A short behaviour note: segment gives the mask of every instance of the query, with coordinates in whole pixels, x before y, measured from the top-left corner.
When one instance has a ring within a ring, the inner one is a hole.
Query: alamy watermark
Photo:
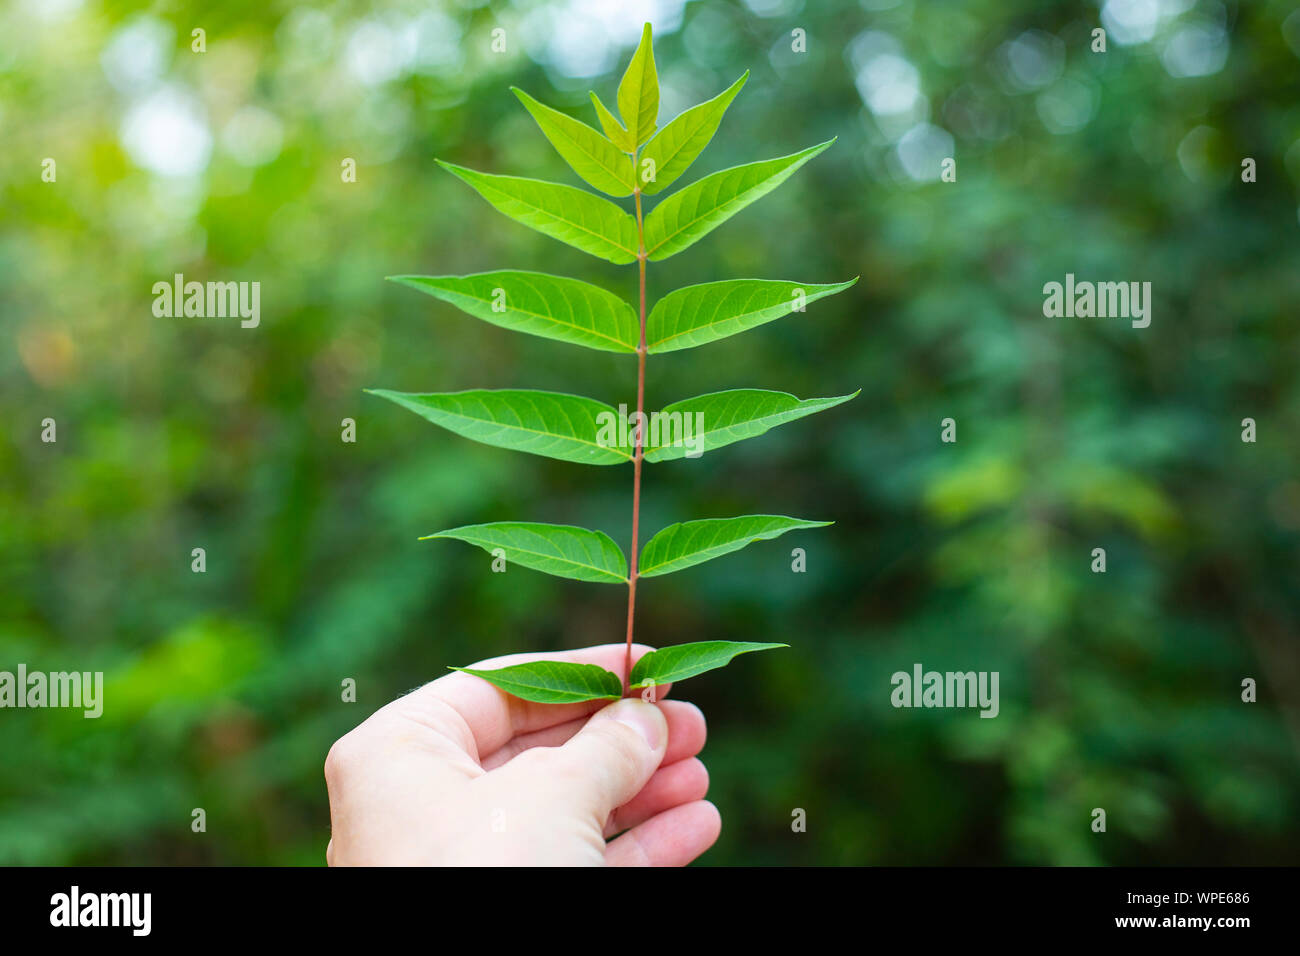
[[[86,719],[99,718],[103,712],[103,672],[28,672],[26,665],[19,663],[16,672],[0,671],[0,708],[82,708]]]
[[[643,448],[685,447],[684,457],[699,458],[704,452],[704,412],[659,411],[648,414],[637,411],[629,412],[626,404],[620,404],[617,412],[605,411],[597,414],[596,421],[599,427],[596,440],[601,447],[629,448],[634,446],[638,429],[641,433]]]
[[[948,672],[924,671],[921,663],[915,663],[911,673],[904,671],[895,672],[890,679],[894,689],[891,694],[891,703],[896,708],[924,707],[967,708],[980,707],[980,718],[993,718],[999,714],[999,672]]]
[[[1116,318],[1129,318],[1133,328],[1147,328],[1151,321],[1151,282],[1075,282],[1074,273],[1067,273],[1064,284],[1055,281],[1046,283],[1043,287],[1044,300],[1043,313],[1045,317]]]
[[[193,281],[185,282],[183,274],[177,273],[171,282],[159,281],[152,286],[153,301],[152,312],[158,318],[196,317],[211,318],[240,317],[242,328],[256,328],[260,322],[260,282],[210,281],[204,283]]]
[[[119,927],[130,928],[134,937],[149,936],[151,931],[151,892],[105,893],[82,892],[79,886],[73,885],[68,893],[56,893],[51,898],[50,926],[65,928],[88,927]]]

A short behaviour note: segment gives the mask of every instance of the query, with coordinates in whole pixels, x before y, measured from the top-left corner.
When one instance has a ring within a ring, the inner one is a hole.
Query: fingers
[[[701,800],[667,810],[640,824],[608,844],[605,853],[606,864],[612,866],[684,866],[698,857],[716,841],[721,829],[721,819],[716,807],[707,801]]]
[[[589,822],[598,836],[614,809],[632,799],[649,780],[664,758],[668,736],[667,720],[658,706],[634,698],[621,700],[600,710],[563,746],[556,748],[533,748],[491,774],[505,788],[530,793],[541,803],[553,802],[566,816]]]
[[[495,752],[516,736],[586,717],[606,706],[608,701],[598,700],[572,704],[539,704],[525,701],[507,694],[482,679],[469,674],[455,672],[426,684],[380,711],[392,708],[398,713],[424,721],[435,721],[440,730],[457,733],[458,741],[475,760]],[[477,669],[489,669],[539,660],[557,660],[598,665],[619,675],[623,674],[626,650],[625,644],[610,644],[570,651],[508,655],[479,662],[470,666]],[[643,645],[633,645],[633,663],[653,648]],[[662,697],[666,690],[656,689],[657,696]]]
[[[704,799],[708,791],[709,776],[704,764],[698,759],[692,757],[660,767],[641,791],[627,803],[615,810],[605,828],[604,834],[607,839],[615,834],[638,825],[667,810]]]
[[[667,700],[658,706],[668,722],[668,745],[661,765],[665,766],[698,754],[704,745],[707,731],[704,716],[693,703]],[[483,769],[490,771],[503,765],[522,752],[535,747],[558,747],[567,742],[586,724],[588,718],[584,716],[547,728],[518,736],[480,761]]]

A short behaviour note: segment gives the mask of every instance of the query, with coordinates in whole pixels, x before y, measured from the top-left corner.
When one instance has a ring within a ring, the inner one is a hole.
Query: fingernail
[[[659,749],[662,741],[664,718],[655,706],[637,699],[624,699],[609,707],[608,717],[636,730],[642,737],[651,750]]]

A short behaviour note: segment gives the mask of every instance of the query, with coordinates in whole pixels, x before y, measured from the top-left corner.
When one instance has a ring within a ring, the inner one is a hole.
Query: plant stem
[[[635,449],[633,458],[634,476],[632,524],[625,663],[625,696],[630,694],[635,599],[638,576],[638,548],[640,496],[643,453],[645,368],[647,351],[646,336],[646,261],[640,187],[638,182],[633,191],[635,202],[638,239],[639,305],[640,339],[637,351],[638,361],[637,407]],[[635,153],[633,159],[634,175],[636,170]]]

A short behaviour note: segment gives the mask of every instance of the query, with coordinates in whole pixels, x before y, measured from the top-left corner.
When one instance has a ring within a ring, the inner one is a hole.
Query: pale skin
[[[705,743],[706,725],[700,710],[690,703],[663,700],[671,685],[655,688],[656,704],[634,697],[611,703],[535,704],[510,696],[480,678],[457,672],[440,678],[383,707],[333,745],[324,764],[333,832],[326,854],[329,865],[681,866],[693,861],[714,843],[722,826],[717,809],[705,799],[709,776],[697,755]],[[543,659],[595,664],[621,674],[627,648],[620,643],[555,654],[517,654],[470,665],[485,669]],[[633,661],[652,648],[633,645]]]

